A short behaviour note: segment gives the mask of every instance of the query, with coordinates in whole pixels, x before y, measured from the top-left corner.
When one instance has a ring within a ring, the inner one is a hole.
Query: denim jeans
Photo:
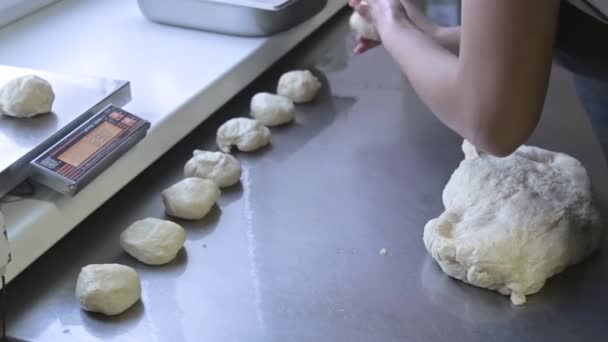
[[[562,1],[557,35],[555,56],[556,62],[572,72],[577,94],[581,100],[588,114],[595,133],[602,147],[605,156],[608,160],[608,43],[608,25],[580,11],[566,1]]]
[[[602,147],[605,156],[608,160],[608,81],[579,74],[574,74],[574,82],[577,93],[583,104],[587,112],[596,135]]]

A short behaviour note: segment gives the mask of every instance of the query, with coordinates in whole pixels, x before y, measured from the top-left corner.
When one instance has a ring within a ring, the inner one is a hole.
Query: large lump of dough
[[[222,152],[229,153],[231,152],[232,146],[236,146],[240,151],[247,152],[251,152],[260,148],[270,143],[271,135],[270,130],[260,122],[257,120],[245,118],[234,118],[226,122],[218,128],[216,139],[218,147]]]
[[[523,304],[526,296],[538,292],[548,278],[581,261],[598,247],[601,235],[600,216],[592,202],[590,179],[581,163],[568,155],[552,152],[535,147],[523,146],[507,158],[498,158],[478,152],[466,141],[462,146],[466,156],[451,177],[443,192],[444,213],[427,223],[424,230],[424,242],[428,251],[448,275],[473,285],[497,291],[504,295],[510,295],[512,302],[517,305]]]
[[[322,86],[322,85],[318,78],[311,72],[307,70],[296,70],[285,73],[281,76],[277,87],[277,94],[289,98],[296,103],[306,103],[312,101],[316,96]]]
[[[162,192],[161,195],[167,215],[188,220],[198,220],[203,218],[210,210],[219,198],[221,192],[218,186],[212,181],[194,177],[189,177],[175,184]]]
[[[196,177],[210,180],[214,182],[221,188],[231,186],[239,182],[242,172],[241,164],[238,159],[229,154],[221,152],[214,152],[195,150],[191,159],[184,165],[184,175],[187,177]]]
[[[120,246],[129,254],[143,263],[150,265],[161,265],[171,262],[182,248],[185,241],[185,232],[183,228],[177,224],[170,221],[161,220],[156,218],[148,218],[135,222],[120,234]]]
[[[35,75],[27,75],[9,81],[0,91],[0,113],[7,115],[21,118],[28,117],[32,117],[37,115],[51,112],[55,96],[51,84],[47,81]]]
[[[77,280],[76,288],[75,292],[82,308],[88,311],[101,313],[107,315],[116,315],[122,313],[138,301],[141,296],[141,286],[139,277],[135,270],[127,266],[116,264],[93,264],[82,268]]]

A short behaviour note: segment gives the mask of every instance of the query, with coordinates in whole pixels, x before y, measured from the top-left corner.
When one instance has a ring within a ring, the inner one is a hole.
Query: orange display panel
[[[75,167],[79,166],[96,152],[121,133],[124,129],[107,122],[103,122],[90,132],[79,141],[61,154],[58,158],[60,160]]]

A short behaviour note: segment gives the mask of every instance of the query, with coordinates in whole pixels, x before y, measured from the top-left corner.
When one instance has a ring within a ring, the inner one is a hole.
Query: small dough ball
[[[188,220],[197,220],[201,219],[208,213],[219,197],[221,192],[218,186],[212,181],[194,177],[189,177],[175,184],[162,192],[161,194],[167,215]]]
[[[240,151],[249,152],[256,150],[270,143],[271,135],[270,130],[260,122],[254,119],[242,118],[235,118],[226,122],[218,129],[216,138],[218,147],[220,150],[226,153],[230,153],[232,146],[235,145]]]
[[[369,23],[366,19],[356,12],[354,12],[349,21],[351,29],[362,37],[365,38],[376,41],[380,41],[380,38],[373,24]]]
[[[161,265],[171,262],[176,256],[183,246],[186,237],[184,229],[177,224],[170,221],[162,220],[155,218],[145,218],[147,219],[137,221],[121,233],[120,238],[121,247],[129,254],[143,263],[150,265]]]
[[[250,107],[252,116],[266,126],[278,126],[293,121],[294,118],[295,106],[292,100],[283,96],[266,93],[258,93],[252,98]]]
[[[82,308],[88,311],[101,313],[107,315],[116,315],[122,313],[138,301],[141,296],[141,286],[139,277],[135,270],[130,267],[118,264],[93,264],[82,268],[77,280],[76,288],[75,292]]]
[[[316,76],[307,70],[297,70],[288,72],[281,76],[277,90],[278,95],[288,97],[296,103],[304,103],[312,101],[316,96],[321,87],[321,83]]]
[[[239,182],[242,171],[241,164],[238,159],[229,154],[221,152],[214,152],[195,150],[192,157],[186,164],[184,168],[184,173],[185,177],[196,177],[210,180],[214,182],[221,188],[231,186]]]
[[[35,75],[27,75],[9,81],[0,91],[0,110],[3,114],[19,118],[32,117],[41,114],[51,112],[55,96],[51,84],[47,81]]]

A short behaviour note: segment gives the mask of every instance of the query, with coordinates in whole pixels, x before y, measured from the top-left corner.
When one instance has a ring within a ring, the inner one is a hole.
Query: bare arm
[[[456,56],[418,28],[409,18],[404,18],[389,12],[395,9],[393,0],[368,0],[370,10],[379,32],[384,46],[397,62],[421,98],[438,117],[441,121],[482,150],[497,155],[507,155],[526,141],[537,125],[545,98],[552,59],[552,50],[559,8],[559,0],[530,1],[526,0],[463,0],[462,27],[460,37],[460,55]],[[401,0],[407,6],[408,0]]]
[[[431,20],[414,4],[408,1],[404,1],[403,4],[407,12],[407,14],[414,24],[420,28],[425,33],[431,37],[440,45],[456,55],[459,55],[461,27],[459,26],[449,27],[437,25]]]

